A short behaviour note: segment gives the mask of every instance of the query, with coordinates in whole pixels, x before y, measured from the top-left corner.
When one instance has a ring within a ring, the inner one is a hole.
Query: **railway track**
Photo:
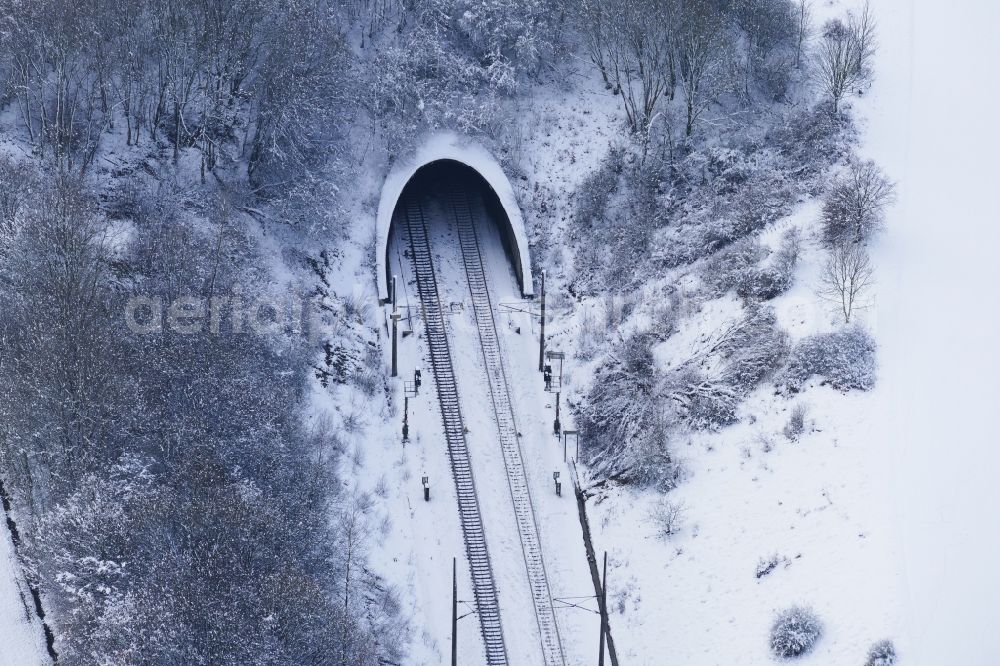
[[[491,666],[506,666],[508,661],[495,582],[468,449],[449,343],[439,295],[425,219],[418,200],[411,197],[403,208],[431,362],[440,406],[451,467],[455,483],[459,511],[487,664]]]
[[[545,666],[565,666],[565,659],[553,606],[540,540],[538,526],[527,481],[505,363],[495,323],[491,298],[473,213],[466,191],[457,188],[450,191],[449,197],[456,224],[485,366],[506,472],[536,617]]]

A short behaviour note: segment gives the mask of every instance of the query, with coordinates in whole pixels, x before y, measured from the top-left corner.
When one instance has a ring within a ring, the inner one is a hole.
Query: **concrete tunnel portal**
[[[528,297],[534,295],[529,250],[522,215],[510,182],[500,165],[484,147],[449,133],[433,135],[409,158],[396,164],[390,172],[382,189],[376,224],[376,265],[378,294],[381,302],[388,302],[394,269],[390,255],[390,236],[399,231],[394,223],[398,207],[411,192],[423,188],[425,182],[444,179],[460,181],[466,186],[478,189],[499,229],[504,246],[523,296]]]

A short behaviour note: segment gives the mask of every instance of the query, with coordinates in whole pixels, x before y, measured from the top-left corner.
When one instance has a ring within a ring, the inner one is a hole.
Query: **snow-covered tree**
[[[831,246],[847,243],[864,243],[882,227],[886,207],[895,200],[895,186],[873,160],[851,159],[845,173],[836,180],[824,199],[822,213],[824,240]]]

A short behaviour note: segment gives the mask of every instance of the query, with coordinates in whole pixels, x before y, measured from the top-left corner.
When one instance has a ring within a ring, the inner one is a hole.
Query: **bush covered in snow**
[[[787,334],[779,328],[774,311],[767,306],[751,307],[743,317],[726,330],[716,347],[726,363],[722,376],[729,385],[743,396],[770,376],[784,361],[787,356],[789,347]]]
[[[586,290],[608,289],[619,290],[633,287],[647,264],[648,250],[655,229],[662,226],[666,212],[658,193],[659,175],[641,162],[635,154],[620,147],[613,147],[598,169],[586,177],[575,193],[574,224],[570,231],[570,237],[577,249],[575,280]]]
[[[668,374],[666,379],[667,393],[674,404],[674,408],[686,425],[699,430],[713,430],[734,423],[740,402],[762,382],[771,376],[784,362],[788,353],[787,334],[778,327],[773,310],[763,306],[750,307],[743,316],[724,326],[715,338],[683,365]]]
[[[674,535],[683,527],[686,509],[684,502],[674,501],[664,497],[655,503],[650,512],[650,517],[657,530],[658,535],[662,538],[668,538]]]
[[[655,368],[652,347],[659,339],[651,333],[635,333],[619,341],[596,372],[592,387],[578,413],[583,448],[589,463],[609,475],[623,481],[654,485],[664,489],[673,488],[681,471],[668,446],[668,440],[675,423],[663,396],[662,379]]]
[[[735,290],[740,296],[745,296],[754,291],[753,286],[756,279],[757,267],[767,254],[757,238],[747,238],[736,242],[719,252],[704,263],[703,278],[712,291],[713,295],[720,296],[731,290]]]
[[[823,377],[823,383],[840,390],[858,389],[863,390],[871,389],[875,384],[877,368],[876,355],[877,347],[874,339],[861,327],[855,326],[831,332],[807,337],[797,343],[793,349],[787,366],[782,374],[781,382],[790,389],[797,390],[813,376]]]
[[[682,470],[668,448],[669,439],[682,429],[715,430],[736,421],[739,404],[752,391],[783,365],[788,353],[787,334],[779,328],[773,311],[766,306],[755,306],[720,329],[719,333],[683,363],[665,370],[657,369],[651,349],[661,338],[650,332],[633,333],[613,346],[603,364],[598,367],[590,390],[577,412],[588,462],[605,474],[625,481],[669,488],[676,484]]]
[[[792,409],[790,417],[783,430],[785,436],[790,440],[796,440],[805,431],[805,418],[808,412],[807,405],[800,403],[795,405]]]
[[[896,651],[894,645],[891,641],[886,639],[878,641],[871,646],[866,659],[865,666],[893,666],[897,660]]]
[[[853,132],[850,122],[815,109],[770,115],[758,119],[759,127],[752,129],[743,126],[721,129],[710,142],[690,139],[676,145],[666,129],[665,149],[646,153],[646,144],[620,146],[599,170],[577,186],[574,241],[577,258],[578,279],[595,285],[613,279],[619,288],[640,277],[651,267],[669,269],[696,262],[756,233],[788,213],[802,195],[821,194],[826,184],[818,177],[833,163],[848,154]],[[794,263],[769,262],[743,278],[744,292],[758,300],[767,300],[788,288]],[[802,149],[803,141],[815,150]]]
[[[621,148],[612,148],[598,168],[585,177],[575,196],[574,219],[576,224],[572,232],[582,236],[594,228],[604,217],[610,197],[614,193],[618,186],[619,177],[622,173],[624,156]]]
[[[806,654],[812,649],[823,633],[823,626],[821,620],[809,607],[794,606],[779,613],[771,627],[770,646],[773,655],[782,658],[796,657]]]
[[[492,70],[502,65],[511,70],[510,77],[515,78],[517,68],[533,73],[545,62],[550,62],[562,45],[562,32],[565,24],[562,5],[544,0],[436,0],[432,3],[441,16],[454,16],[459,31],[470,40],[478,60],[486,62]]]
[[[789,181],[801,166],[788,163],[769,149],[755,156],[753,168],[759,170],[745,182],[712,180],[705,182],[706,172],[681,163],[694,173],[685,174],[690,180],[673,192],[674,203],[661,217],[666,224],[655,236],[654,257],[659,265],[669,268],[685,265],[710,256],[737,241],[751,235],[789,213],[797,195],[820,189],[818,185],[796,179]],[[703,184],[698,188],[692,188],[691,181]]]
[[[774,571],[780,563],[781,559],[777,553],[774,553],[767,557],[761,557],[758,561],[755,570],[755,578],[760,579],[768,575]]]
[[[795,175],[811,194],[818,194],[826,184],[819,178],[826,167],[847,157],[856,138],[856,130],[849,116],[830,113],[829,105],[818,105],[811,108],[799,109],[785,117],[768,132],[764,142],[773,146],[792,168]],[[823,155],[823,159],[816,158]]]
[[[719,296],[733,289],[742,298],[752,301],[765,301],[776,297],[791,287],[798,258],[800,241],[796,230],[792,229],[782,239],[779,250],[769,253],[756,237],[747,237],[734,243],[706,261],[702,273],[704,279],[714,295]]]

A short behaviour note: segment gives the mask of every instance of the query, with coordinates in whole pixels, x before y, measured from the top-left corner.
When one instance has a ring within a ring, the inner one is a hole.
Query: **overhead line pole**
[[[539,357],[539,365],[538,369],[541,373],[544,369],[545,335],[545,280],[546,272],[544,268],[541,272],[540,307],[540,334]]]
[[[453,557],[453,592],[452,615],[452,643],[451,666],[457,666],[457,623],[458,619],[457,610],[457,571],[456,558]]]
[[[396,276],[392,275],[392,311],[390,318],[392,321],[392,339],[391,362],[391,376],[395,378],[398,374],[398,365],[397,360],[398,356],[397,347],[398,346],[397,337],[398,322],[400,318],[397,308],[396,287]]]
[[[602,585],[600,601],[600,613],[601,617],[600,628],[599,655],[598,666],[604,666],[605,650],[605,639],[607,623],[607,608],[606,604],[607,584],[607,551],[604,552]]]

